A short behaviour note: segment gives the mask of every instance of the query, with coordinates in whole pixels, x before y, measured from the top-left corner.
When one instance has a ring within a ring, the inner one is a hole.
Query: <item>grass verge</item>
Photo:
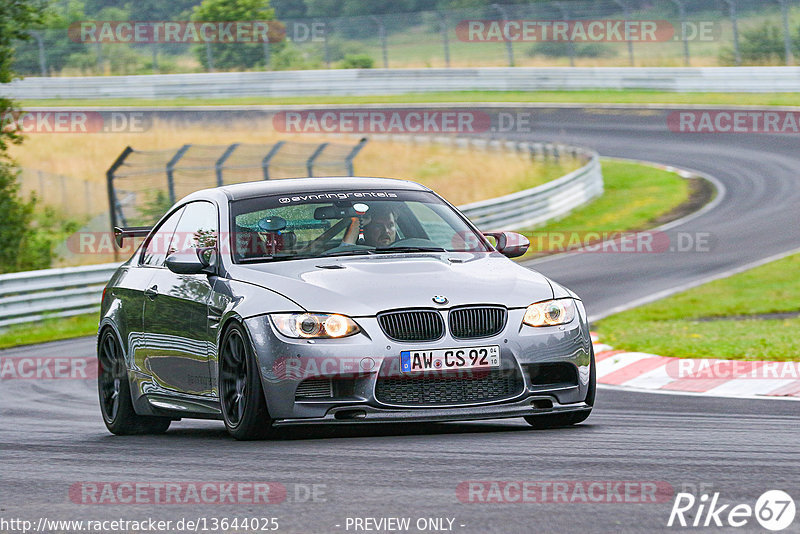
[[[674,212],[679,216],[679,207],[691,200],[690,182],[674,173],[638,163],[603,159],[602,164],[604,180],[604,194],[590,203],[561,219],[536,228],[520,231],[532,242],[529,251],[521,260],[526,260],[551,253],[564,251],[563,244],[569,243],[572,237],[582,238],[588,232],[610,233],[628,231],[644,230],[664,223],[667,215]]]
[[[616,349],[646,352],[660,355],[687,358],[712,358],[741,360],[800,361],[800,338],[796,335],[800,328],[800,285],[795,274],[800,271],[800,253],[724,279],[718,280],[650,304],[611,316],[594,325],[602,340]],[[787,313],[785,317],[773,318],[768,314]]]
[[[34,344],[94,335],[97,332],[99,317],[97,313],[64,318],[50,318],[35,323],[20,325],[14,325],[0,331],[0,349],[17,346]]]
[[[250,97],[192,98],[160,99],[156,100],[125,98],[103,99],[67,99],[21,100],[22,107],[75,106],[133,106],[156,107],[181,106],[264,105],[345,104],[365,104],[369,103],[402,104],[458,102],[495,102],[548,103],[671,104],[781,106],[798,106],[797,93],[685,93],[639,90],[581,90],[577,91],[466,91],[423,93],[414,93],[397,95],[356,96]]]

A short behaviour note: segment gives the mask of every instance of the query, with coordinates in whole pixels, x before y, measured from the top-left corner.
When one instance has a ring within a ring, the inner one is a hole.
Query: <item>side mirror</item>
[[[167,257],[165,264],[170,271],[179,274],[214,274],[216,271],[216,249],[212,247],[192,249],[183,252],[175,253]]]
[[[509,258],[513,258],[521,256],[528,250],[530,243],[526,237],[516,232],[486,232],[485,236],[494,238],[496,240],[495,249],[502,254]]]

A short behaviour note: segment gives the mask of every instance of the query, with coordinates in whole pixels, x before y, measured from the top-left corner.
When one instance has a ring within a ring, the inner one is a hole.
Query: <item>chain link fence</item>
[[[329,18],[280,19],[286,37],[281,42],[224,44],[205,42],[86,42],[70,28],[43,28],[31,32],[32,40],[18,43],[15,68],[25,75],[54,75],[143,74],[254,70],[296,70],[326,68],[399,68],[501,66],[694,66],[783,64],[792,65],[800,47],[800,0],[577,0],[488,5],[480,8]],[[594,40],[589,23],[631,23],[637,30],[626,39],[611,34]],[[544,30],[559,22],[568,22],[569,31],[560,37],[548,38]],[[527,38],[514,23],[523,21],[541,22]],[[655,39],[645,39],[638,31],[648,22],[656,25]],[[469,21],[484,21],[483,32],[470,32]],[[501,21],[499,39],[496,30],[488,22]]]
[[[140,151],[127,147],[118,157],[107,172],[107,189],[111,226],[136,226],[153,224],[179,199],[193,192],[206,188],[245,182],[295,177],[332,176],[354,176],[354,160],[368,140],[364,138],[354,144],[336,143],[309,143],[280,141],[273,144],[262,145],[239,143],[228,145],[185,145],[176,150]]]
[[[104,212],[106,208],[107,191],[105,185],[101,182],[46,172],[41,170],[22,168],[19,178],[20,190],[24,198],[34,194],[38,200],[39,204],[53,208],[60,215],[79,220],[89,218]]]

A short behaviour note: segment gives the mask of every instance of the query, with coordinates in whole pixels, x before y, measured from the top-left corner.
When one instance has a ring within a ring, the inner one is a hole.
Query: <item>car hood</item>
[[[232,266],[229,273],[232,278],[276,291],[294,301],[308,311],[346,314],[354,317],[372,316],[381,311],[401,308],[434,307],[433,297],[439,295],[449,299],[444,307],[472,304],[497,304],[512,308],[526,307],[531,303],[552,298],[553,291],[547,277],[523,267],[497,253],[426,253],[409,255],[385,255],[311,259]]]

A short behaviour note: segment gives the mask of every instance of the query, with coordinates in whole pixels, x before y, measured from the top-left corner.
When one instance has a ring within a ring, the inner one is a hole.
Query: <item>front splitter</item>
[[[583,402],[561,405],[553,397],[535,396],[514,403],[446,408],[408,408],[384,409],[366,405],[352,405],[333,408],[322,418],[301,418],[279,419],[274,421],[273,426],[286,426],[316,424],[348,424],[406,422],[435,422],[458,421],[510,418],[591,410],[592,407]],[[552,408],[537,408],[531,403],[544,400],[552,401]]]

